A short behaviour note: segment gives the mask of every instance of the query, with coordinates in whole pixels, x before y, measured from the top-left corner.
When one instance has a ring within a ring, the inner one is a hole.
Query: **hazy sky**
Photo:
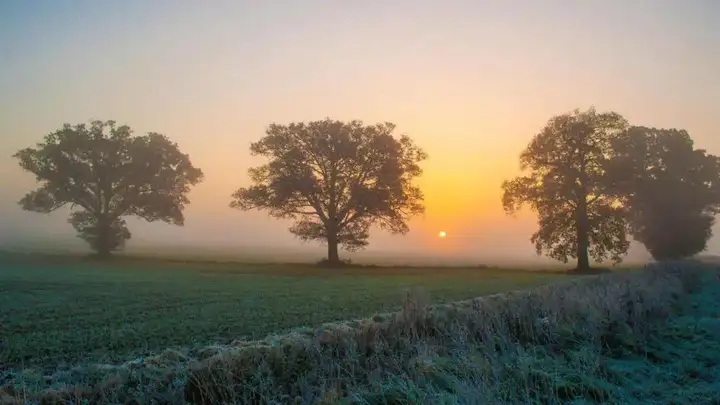
[[[535,226],[529,213],[514,219],[503,216],[500,183],[518,173],[517,155],[551,116],[578,107],[616,110],[637,125],[687,128],[699,146],[720,155],[720,78],[720,2],[713,0],[552,1],[404,0],[127,1],[0,0],[0,232],[3,238],[74,237],[63,213],[49,217],[21,211],[15,202],[34,185],[33,176],[22,172],[10,155],[67,122],[74,124],[94,119],[113,119],[140,132],[156,131],[170,135],[206,174],[206,180],[192,192],[185,228],[131,222],[135,244],[164,242],[237,245],[303,246],[287,232],[288,223],[267,218],[264,212],[238,212],[228,207],[230,193],[248,183],[246,168],[261,162],[247,153],[250,142],[261,138],[268,123],[323,119],[360,119],[368,123],[392,120],[430,154],[421,184],[426,194],[427,215],[412,222],[408,236],[373,235],[371,249],[485,255],[533,256],[533,249],[528,240]],[[451,236],[442,242],[435,236],[442,228]],[[710,249],[720,251],[717,237]]]

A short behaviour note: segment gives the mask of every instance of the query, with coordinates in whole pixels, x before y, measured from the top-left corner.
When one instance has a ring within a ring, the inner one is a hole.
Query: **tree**
[[[593,107],[583,112],[577,110],[551,118],[545,127],[531,141],[520,157],[521,169],[530,173],[503,183],[503,203],[506,213],[512,215],[526,203],[537,212],[539,229],[531,237],[538,254],[546,253],[549,257],[565,262],[570,258],[577,258],[577,270],[586,270],[590,267],[589,256],[600,262],[609,257],[617,264],[629,248],[624,220],[616,198],[610,192],[607,185],[605,172],[611,149],[611,140],[627,128],[627,122],[622,116],[614,112],[598,113]]]
[[[327,119],[321,121],[283,125],[272,124],[267,128],[265,137],[251,145],[252,155],[268,157],[269,163],[248,170],[253,186],[240,189],[232,195],[231,207],[243,210],[258,209],[267,211],[271,217],[293,219],[296,223],[288,230],[304,241],[318,240],[327,243],[329,264],[340,265],[338,245],[352,252],[366,247],[371,225],[376,224],[392,233],[405,234],[409,229],[406,221],[424,211],[422,191],[411,182],[422,173],[419,163],[428,157],[405,134],[397,139],[392,136],[396,125],[389,123],[366,126],[360,121],[345,122]]]
[[[177,145],[161,134],[149,133],[144,136],[133,136],[129,126],[116,126],[114,121],[92,121],[89,126],[82,124],[73,126],[66,124],[60,129],[45,136],[44,141],[33,148],[22,149],[14,155],[23,169],[34,174],[42,185],[22,198],[19,203],[24,210],[48,214],[68,204],[71,209],[70,222],[79,234],[99,256],[106,257],[124,245],[131,236],[123,217],[136,216],[152,222],[157,220],[180,226],[184,224],[183,208],[189,203],[187,195],[191,186],[198,184],[203,178],[202,171],[192,165],[188,155],[181,153]]]
[[[694,148],[693,140],[686,130],[632,127],[621,137],[614,140],[614,157],[611,170],[615,192],[623,200],[632,235],[637,241],[641,242],[656,260],[680,259],[692,256],[704,250],[711,236],[716,214],[720,212],[720,158],[709,154],[704,150]]]

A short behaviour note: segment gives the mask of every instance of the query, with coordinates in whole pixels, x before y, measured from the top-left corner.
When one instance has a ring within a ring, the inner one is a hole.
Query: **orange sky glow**
[[[513,219],[502,212],[500,184],[518,173],[518,154],[551,116],[577,108],[613,109],[638,125],[687,128],[699,146],[720,155],[720,122],[715,111],[720,103],[720,35],[716,28],[720,7],[712,1],[673,2],[641,0],[634,2],[435,1],[341,2],[311,0],[300,2],[219,1],[206,4],[188,1],[126,2],[59,2],[40,12],[18,2],[0,5],[0,215],[2,239],[48,237],[75,240],[63,212],[49,218],[21,211],[15,202],[35,184],[31,175],[22,172],[9,156],[67,122],[74,124],[94,119],[113,119],[140,132],[155,131],[171,136],[206,174],[206,180],[193,191],[185,228],[130,222],[133,238],[128,248],[146,243],[225,245],[237,251],[254,244],[302,249],[304,245],[287,232],[288,222],[272,220],[263,212],[241,212],[228,208],[231,192],[248,184],[247,169],[263,161],[249,155],[249,144],[263,136],[266,125],[329,118],[397,123],[398,133],[407,133],[430,155],[419,183],[426,195],[426,215],[412,220],[410,233],[402,237],[375,232],[369,251],[535,257],[529,239],[535,227],[533,215],[525,211]],[[710,248],[720,254],[717,237]]]

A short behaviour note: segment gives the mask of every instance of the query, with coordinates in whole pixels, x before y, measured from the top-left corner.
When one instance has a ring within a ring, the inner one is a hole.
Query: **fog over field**
[[[327,254],[325,245],[299,241],[286,231],[289,223],[265,218],[242,220],[243,213],[235,213],[228,209],[227,221],[214,223],[190,218],[184,228],[161,224],[148,224],[138,220],[128,221],[135,234],[123,252],[132,255],[227,261],[271,262],[310,262],[319,260]],[[525,232],[521,232],[515,219],[509,218],[505,221],[509,230],[486,228],[485,233],[452,235],[442,240],[435,235],[420,235],[416,231],[404,236],[388,235],[379,230],[366,250],[358,252],[342,252],[343,257],[349,258],[358,263],[428,265],[479,265],[549,267],[562,266],[562,263],[537,255],[529,239],[534,224],[526,225]],[[87,244],[75,237],[73,229],[66,222],[67,214],[62,211],[46,216],[20,211],[13,200],[4,205],[7,213],[2,216],[3,225],[0,231],[0,247],[14,251],[72,253],[89,253]],[[643,263],[651,258],[641,245],[634,244],[623,263],[628,264]],[[434,248],[428,249],[423,244],[430,238],[436,238]],[[718,252],[716,238],[711,240],[709,252]]]
[[[249,145],[263,137],[268,125],[325,119],[361,120],[368,124],[389,121],[397,124],[397,134],[407,134],[430,155],[417,182],[425,197],[425,215],[410,220],[407,236],[393,236],[373,230],[365,256],[386,255],[415,259],[428,257],[453,258],[477,262],[509,260],[548,262],[536,256],[529,238],[536,229],[534,213],[524,209],[515,219],[503,213],[501,183],[520,174],[518,156],[552,116],[577,108],[619,111],[632,125],[687,129],[697,147],[720,155],[720,123],[715,116],[720,97],[717,18],[720,12],[715,2],[614,2],[547,5],[529,1],[511,2],[421,2],[409,8],[405,2],[341,4],[314,0],[286,6],[281,2],[218,2],[208,8],[192,2],[122,2],[122,6],[92,1],[45,3],[39,12],[32,1],[3,6],[0,25],[0,243],[4,246],[83,248],[62,209],[48,216],[22,211],[16,202],[36,186],[32,175],[21,170],[11,155],[67,123],[76,124],[98,119],[130,125],[137,136],[153,131],[168,135],[206,176],[190,193],[183,228],[129,219],[128,251],[210,249],[243,256],[262,249],[317,258],[325,255],[321,246],[299,242],[287,230],[291,222],[268,218],[266,212],[230,209],[231,193],[250,184],[246,169],[266,162],[262,157],[250,156]],[[646,259],[645,251],[633,247],[626,261]],[[720,253],[718,237],[709,241],[708,252]],[[448,237],[440,241],[437,234],[446,230]],[[567,21],[584,21],[568,28]]]

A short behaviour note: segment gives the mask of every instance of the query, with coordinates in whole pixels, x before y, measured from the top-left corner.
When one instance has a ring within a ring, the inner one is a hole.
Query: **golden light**
[[[447,235],[448,234],[444,231],[440,231],[438,235],[441,238],[445,238]]]

